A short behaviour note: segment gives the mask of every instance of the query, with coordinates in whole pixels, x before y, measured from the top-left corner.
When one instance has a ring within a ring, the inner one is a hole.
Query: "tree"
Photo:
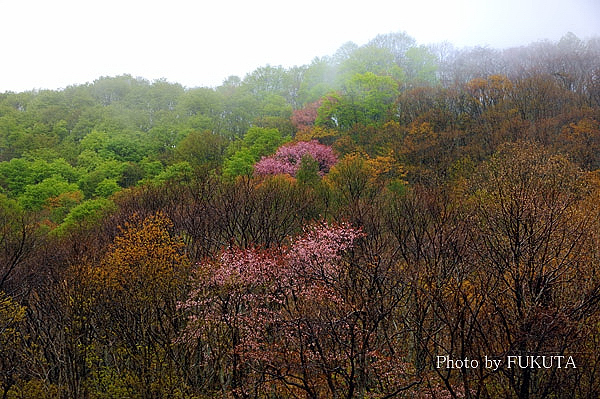
[[[91,321],[96,328],[94,341],[84,348],[95,372],[89,376],[89,382],[101,395],[108,384],[124,384],[127,380],[130,388],[144,398],[173,396],[185,389],[177,363],[181,361],[179,349],[175,341],[181,325],[177,302],[182,299],[190,264],[183,251],[183,242],[171,233],[173,225],[164,214],[158,213],[143,219],[136,219],[124,225],[99,264],[90,264],[74,267],[73,272],[83,290],[80,294],[92,295],[84,298],[89,305]],[[105,381],[106,376],[113,380]]]
[[[271,95],[276,95],[284,98],[286,103],[296,107],[297,103],[297,95],[300,83],[301,69],[293,69],[287,70],[280,66],[275,67],[267,65],[257,69],[245,76],[242,85],[243,89],[247,90],[254,96],[260,99],[265,98]]]
[[[33,256],[40,239],[36,224],[31,216],[23,210],[21,206],[15,201],[11,200],[0,194],[0,291],[4,291],[13,293],[26,288],[23,283],[25,275],[35,272],[33,270],[27,271],[21,269],[22,264],[29,258]]]
[[[312,127],[315,123],[318,113],[318,109],[321,105],[321,100],[320,100],[303,105],[305,106],[301,109],[294,110],[291,119],[292,123],[296,129],[298,134],[304,133]]]
[[[0,349],[3,355],[0,359],[0,387],[2,391],[2,398],[6,398],[10,389],[18,380],[22,375],[24,370],[21,368],[27,361],[26,357],[28,354],[22,342],[23,337],[19,330],[19,326],[25,317],[25,308],[21,306],[10,297],[4,291],[0,290]]]
[[[415,39],[411,37],[405,32],[395,32],[397,33],[379,34],[368,43],[370,45],[388,50],[394,55],[394,61],[400,65],[403,65],[407,51],[414,47],[416,43]]]
[[[260,161],[254,165],[254,172],[259,175],[278,174],[285,173],[295,177],[300,168],[305,156],[308,156],[317,162],[317,171],[320,176],[324,176],[337,161],[337,159],[331,147],[319,144],[317,140],[313,140],[309,142],[299,142],[282,146],[277,151],[274,155],[267,157],[262,157]]]
[[[589,170],[594,170],[600,167],[599,149],[600,143],[600,124],[595,120],[584,118],[577,122],[573,122],[561,129],[561,133],[558,139],[558,146],[566,151],[576,163]]]
[[[55,233],[59,235],[67,233],[71,231],[84,231],[101,222],[104,217],[110,212],[115,210],[115,204],[106,198],[99,198],[85,201],[73,207],[66,216],[55,232]]]
[[[335,90],[338,86],[336,82],[336,68],[334,60],[330,57],[317,58],[317,56],[306,68],[303,73],[298,93],[298,97],[300,104],[305,104],[317,101],[325,95]]]
[[[362,153],[354,152],[346,155],[333,166],[326,178],[329,183],[338,197],[339,205],[353,207],[360,206],[361,202],[372,202],[378,195],[384,186],[392,179],[402,179],[404,176],[403,167],[395,161],[392,153],[372,158],[367,155]]]
[[[391,108],[398,95],[398,84],[391,76],[378,76],[371,72],[353,75],[346,83],[342,93],[330,95],[324,99],[318,111],[317,125],[338,128],[345,131],[357,124],[380,126],[388,119]]]
[[[364,396],[368,392],[392,396],[414,385],[410,371],[390,346],[396,343],[385,339],[382,329],[391,307],[397,306],[395,301],[382,303],[369,296],[381,291],[392,274],[385,274],[380,266],[355,263],[351,254],[362,234],[348,225],[323,225],[308,228],[303,235],[295,239],[289,247],[267,251],[251,248],[245,250],[230,248],[214,261],[205,263],[197,272],[196,287],[182,305],[189,313],[189,323],[184,339],[191,344],[200,345],[197,350],[203,357],[204,367],[215,367],[213,389],[236,396],[261,397],[272,395],[301,395],[311,398]]]
[[[176,107],[177,111],[186,116],[182,125],[187,129],[194,131],[207,131],[217,134],[220,129],[220,122],[219,118],[224,106],[222,93],[212,89],[206,88],[194,88],[186,91],[182,96]]]
[[[188,134],[177,146],[175,151],[179,160],[189,162],[194,169],[205,168],[210,170],[215,169],[221,166],[227,144],[227,141],[222,137],[207,131],[201,133],[197,131],[193,131]]]
[[[389,50],[385,48],[369,45],[365,45],[350,52],[347,58],[340,62],[338,69],[338,80],[340,85],[344,85],[356,75],[360,75],[370,73],[380,76],[388,76],[400,81],[404,76],[404,71],[396,64],[393,53]]]
[[[404,66],[406,73],[406,79],[409,85],[414,86],[434,86],[437,82],[437,75],[436,75],[438,67],[436,58],[427,47],[423,46],[411,47],[406,51],[405,56]]]
[[[479,274],[469,255],[471,240],[470,212],[461,205],[461,198],[446,187],[425,187],[417,185],[408,189],[401,195],[391,196],[386,220],[390,233],[395,239],[395,251],[398,255],[401,273],[401,286],[405,293],[405,299],[397,317],[403,321],[407,330],[407,343],[413,364],[435,390],[446,391],[449,397],[471,397],[472,376],[466,376],[462,385],[455,376],[456,370],[436,367],[437,356],[460,354],[462,356],[471,355],[479,349],[472,341],[470,330],[479,323],[482,301],[489,294],[485,284],[478,285],[476,290],[471,288],[474,281],[486,281],[486,274]]]
[[[247,131],[240,143],[237,144],[238,148],[234,151],[232,155],[225,160],[224,165],[223,174],[230,177],[244,175],[250,175],[253,170],[252,165],[262,157],[274,153],[278,147],[289,139],[288,137],[283,137],[277,129],[270,129],[254,127]]]
[[[589,189],[580,171],[563,157],[555,155],[536,145],[519,143],[504,146],[482,167],[472,182],[475,217],[475,230],[474,256],[493,287],[488,296],[477,331],[486,347],[486,352],[493,356],[514,355],[575,354],[587,336],[580,333],[581,324],[597,313],[600,288],[599,281],[594,277],[596,266],[590,262],[591,216],[582,201]],[[566,380],[577,370],[573,369],[558,373],[529,369],[512,368],[494,376],[502,390],[521,398],[544,397],[546,392],[555,392],[561,396],[571,396]]]

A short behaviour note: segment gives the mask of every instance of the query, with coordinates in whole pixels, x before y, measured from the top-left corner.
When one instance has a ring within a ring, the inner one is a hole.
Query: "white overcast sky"
[[[528,44],[543,39],[557,40],[570,30],[582,39],[600,35],[600,0],[417,0],[405,1],[301,0],[292,2],[281,0],[144,0],[0,0],[0,92],[49,88],[54,89],[92,81],[101,76],[113,76],[126,73],[152,80],[162,78],[190,87],[219,85],[228,75],[242,76],[256,68],[267,64],[289,66],[309,64],[314,57],[329,55],[347,41],[362,45],[378,34],[404,31],[422,44],[448,41],[458,47],[471,46],[508,47]]]

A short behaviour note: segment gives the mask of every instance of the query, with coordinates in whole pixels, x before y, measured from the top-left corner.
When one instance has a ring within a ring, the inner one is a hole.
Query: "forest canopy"
[[[581,39],[569,33],[557,42],[543,41],[501,50],[482,47],[458,49],[447,43],[425,46],[402,32],[379,35],[364,45],[345,43],[335,53],[292,68],[264,65],[242,77],[230,76],[218,87],[188,88],[173,82],[120,75],[62,89],[0,93],[0,398],[394,398],[495,398],[599,397],[600,285],[600,38]],[[577,368],[520,368],[501,363],[499,370],[435,367],[438,357],[477,360],[570,355]]]

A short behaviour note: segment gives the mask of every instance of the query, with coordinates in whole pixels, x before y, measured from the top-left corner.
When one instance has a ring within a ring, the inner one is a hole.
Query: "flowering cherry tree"
[[[305,132],[311,129],[314,125],[316,119],[318,115],[318,110],[321,105],[323,101],[320,100],[307,104],[302,109],[294,110],[291,119],[291,121],[294,126],[300,132]]]
[[[328,172],[331,167],[337,162],[337,158],[330,146],[321,144],[316,140],[304,141],[281,146],[274,155],[267,157],[262,157],[261,160],[254,165],[254,172],[259,175],[280,174],[288,174],[295,177],[297,172],[300,169],[303,157],[309,156],[318,162],[318,172],[321,177]]]
[[[198,345],[197,350],[206,367],[221,367],[212,374],[221,376],[214,389],[241,397],[259,397],[257,391],[266,396],[352,397],[370,384],[388,391],[407,380],[399,378],[407,373],[408,366],[389,352],[376,333],[381,315],[368,322],[366,308],[377,301],[364,298],[355,286],[360,285],[351,271],[352,254],[364,233],[346,224],[334,225],[323,224],[309,228],[286,248],[275,250],[247,249],[228,249],[217,260],[200,265],[194,290],[180,307],[189,314],[189,324],[182,341]]]

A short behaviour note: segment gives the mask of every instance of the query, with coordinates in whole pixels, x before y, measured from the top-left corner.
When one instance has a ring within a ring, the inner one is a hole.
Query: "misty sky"
[[[557,40],[570,30],[582,39],[600,35],[600,0],[395,0],[342,1],[338,0],[306,0],[291,2],[280,0],[169,0],[165,1],[141,0],[0,0],[0,92],[48,88],[55,89],[92,81],[101,76],[113,76],[126,73],[152,80],[162,78],[190,87],[219,85],[228,75],[242,76],[256,68],[267,64],[289,66],[307,64],[317,56],[331,55],[347,40],[362,45],[378,34],[404,31],[422,44],[449,41],[458,47],[471,46],[508,47],[528,44],[542,39]]]

